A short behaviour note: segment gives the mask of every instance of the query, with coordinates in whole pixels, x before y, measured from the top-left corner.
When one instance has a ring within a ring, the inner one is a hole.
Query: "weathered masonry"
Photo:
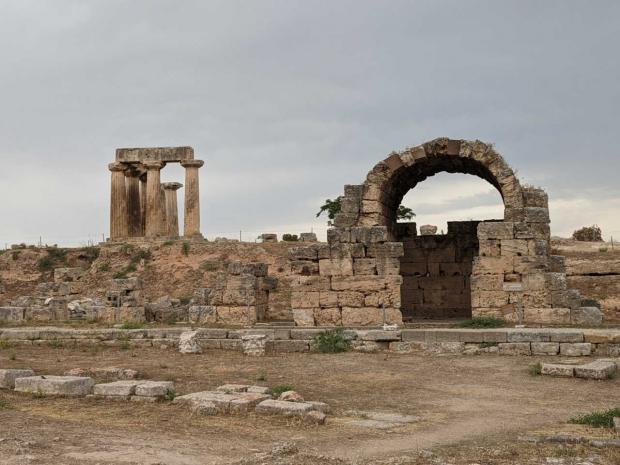
[[[176,191],[184,186],[179,183],[160,183],[160,171],[168,163],[180,163],[185,169],[185,208],[183,236],[188,237],[201,237],[200,229],[199,182],[198,170],[205,163],[201,160],[195,160],[193,147],[158,147],[156,148],[122,148],[116,150],[116,161],[108,165],[111,175],[110,239],[114,240],[132,237],[179,237],[177,197]]]
[[[491,315],[526,323],[557,324],[583,323],[583,315],[593,309],[583,308],[579,291],[567,288],[563,257],[550,254],[550,224],[547,194],[540,188],[522,186],[512,170],[493,146],[482,142],[440,138],[391,155],[372,168],[363,184],[345,186],[341,212],[336,218],[335,227],[328,231],[328,244],[293,248],[290,253],[291,267],[296,274],[293,282],[292,307],[295,324],[304,326],[325,325],[363,326],[387,323],[401,324],[408,319],[461,317]],[[500,192],[504,205],[504,218],[490,221],[451,222],[446,235],[418,236],[415,223],[396,223],[396,212],[405,194],[427,178],[441,172],[473,174],[491,183]]]

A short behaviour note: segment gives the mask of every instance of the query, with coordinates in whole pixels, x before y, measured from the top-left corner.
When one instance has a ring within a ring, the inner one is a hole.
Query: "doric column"
[[[147,170],[146,203],[146,217],[145,236],[152,238],[161,235],[161,227],[163,212],[162,213],[160,178],[160,171],[164,163],[157,161],[147,161],[143,163]]]
[[[204,161],[200,160],[187,160],[180,163],[185,169],[185,191],[184,236],[188,237],[197,236],[201,236],[200,229],[200,212],[199,189],[199,182],[198,169],[203,166]]]
[[[127,212],[127,194],[125,184],[125,177],[124,173],[126,166],[121,163],[116,162],[108,165],[108,167],[111,172],[111,192],[110,215],[110,239],[116,239],[123,238],[128,236]]]
[[[141,208],[139,171],[132,169],[128,169],[125,173],[125,181],[127,192],[127,204],[128,226],[128,235],[131,237],[138,237],[142,236],[142,217]]]
[[[141,219],[141,237],[146,235],[146,191],[147,193],[146,184],[146,172],[140,178],[140,197]]]
[[[184,186],[181,183],[175,182],[162,183],[165,194],[166,205],[165,212],[166,210],[167,230],[167,235],[171,237],[179,237],[178,209],[177,190]]]
[[[165,193],[163,183],[160,186],[160,198],[162,215],[161,220],[160,231],[160,235],[167,236],[168,234],[168,226],[167,219],[166,202]]]

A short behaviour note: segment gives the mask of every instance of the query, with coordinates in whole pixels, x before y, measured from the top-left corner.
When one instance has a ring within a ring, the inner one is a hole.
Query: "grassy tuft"
[[[176,391],[173,389],[167,388],[165,392],[164,398],[168,401],[172,401],[175,399],[176,395]]]
[[[294,390],[294,387],[290,385],[279,385],[271,389],[273,395],[276,397],[280,396],[283,392],[290,391]]]
[[[182,251],[183,255],[188,256],[190,251],[190,246],[189,242],[185,241],[182,244]]]
[[[616,407],[616,408],[604,411],[596,411],[590,414],[585,415],[581,416],[575,417],[569,420],[569,423],[585,425],[589,425],[595,427],[613,428],[613,417],[620,417],[620,407]]]
[[[315,335],[314,342],[318,351],[322,353],[341,353],[350,350],[350,343],[344,336],[344,332],[342,328],[337,328],[332,330],[328,330]]]
[[[121,327],[121,329],[130,330],[139,329],[143,329],[144,327],[145,326],[141,323],[135,322],[126,322],[128,323],[124,323]]]
[[[539,361],[538,363],[530,365],[529,366],[529,371],[530,375],[534,376],[538,376],[542,374],[542,365]]]
[[[480,317],[474,317],[470,319],[466,320],[459,324],[460,327],[467,328],[497,328],[506,326],[506,321],[500,318],[489,316],[482,316]]]

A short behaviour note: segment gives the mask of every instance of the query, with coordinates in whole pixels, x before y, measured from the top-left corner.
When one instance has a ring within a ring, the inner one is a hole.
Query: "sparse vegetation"
[[[200,265],[200,269],[205,272],[208,272],[217,271],[220,267],[219,263],[214,261],[206,260],[207,261],[203,261]]]
[[[182,250],[183,255],[188,256],[190,251],[190,245],[188,241],[184,241],[182,244]]]
[[[574,231],[572,236],[574,240],[580,241],[597,242],[601,242],[603,241],[601,228],[596,225],[593,225],[588,227],[584,227],[578,230]]]
[[[338,213],[340,213],[342,206],[342,195],[334,199],[326,199],[324,204],[321,206],[319,211],[316,215],[317,218],[326,212],[328,216],[328,226],[333,226],[333,221]],[[400,205],[397,210],[397,220],[410,220],[417,215],[411,209],[402,205]]]
[[[10,340],[6,338],[0,338],[0,349],[8,349],[13,347],[14,345],[13,341]]]
[[[110,264],[106,262],[106,263],[101,264],[98,268],[98,271],[101,272],[109,272],[110,270]]]
[[[299,241],[299,239],[298,235],[294,234],[285,233],[282,237],[282,240],[286,242],[295,242]]]
[[[600,247],[599,250],[599,252],[603,252],[603,253],[608,251],[608,248],[606,247]]]
[[[542,365],[539,361],[538,363],[529,365],[529,371],[530,375],[534,376],[538,376],[541,375],[542,371]]]
[[[126,271],[118,271],[113,274],[113,279],[126,279],[127,277],[127,275]]]
[[[464,321],[459,324],[460,327],[467,328],[497,328],[506,326],[506,321],[500,318],[489,316],[482,316],[480,317],[474,317],[470,319]]]
[[[613,428],[613,417],[620,417],[620,407],[615,408],[604,411],[596,411],[590,414],[575,417],[570,419],[569,423],[577,424],[588,425],[595,427]]]
[[[48,343],[49,347],[56,348],[60,348],[64,347],[63,341],[62,341],[57,338],[54,338],[48,341]]]
[[[6,399],[2,398],[0,398],[0,410],[5,409],[11,408],[9,403]]]
[[[174,243],[175,242],[171,240],[168,240],[164,241],[162,245],[165,246],[172,246]]]
[[[16,353],[14,352],[12,352],[9,357],[9,358],[11,361],[15,361],[16,359]]]
[[[84,248],[80,254],[80,258],[82,258],[92,263],[92,262],[98,258],[100,254],[100,250],[98,247],[92,246],[88,246]]]
[[[13,261],[19,260],[18,259],[21,253],[22,252],[18,250],[16,251],[12,251],[11,253],[11,257]]]
[[[274,397],[278,397],[284,392],[290,391],[294,390],[294,387],[290,385],[279,385],[271,389],[272,393]]]
[[[479,347],[485,349],[483,348],[497,347],[499,343],[495,342],[483,342],[479,344]]]
[[[187,305],[190,303],[191,299],[191,297],[187,296],[183,296],[179,298],[179,300],[181,305]]]
[[[266,379],[266,375],[263,373],[261,373],[257,376],[256,380],[259,381],[265,381]]]
[[[121,329],[128,330],[144,329],[144,325],[142,323],[134,322],[126,322],[128,323],[124,323],[121,327]]]
[[[169,401],[173,401],[175,399],[176,395],[176,393],[174,389],[167,388],[164,395],[165,400]]]
[[[343,328],[336,328],[336,329],[324,331],[315,336],[314,342],[318,351],[322,353],[339,353],[348,351],[350,348],[350,342],[345,337]]]
[[[37,265],[38,269],[42,272],[52,271],[53,269],[66,264],[67,250],[65,249],[54,247],[50,247],[46,249],[47,255],[41,258],[37,261]]]

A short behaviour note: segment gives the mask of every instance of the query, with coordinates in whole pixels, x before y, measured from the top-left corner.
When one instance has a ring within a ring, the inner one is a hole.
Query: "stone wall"
[[[424,318],[438,318],[471,317],[471,293],[470,282],[473,258],[478,254],[477,222],[449,222],[447,235],[416,235],[416,223],[397,223],[396,237],[403,242],[404,254],[400,261],[402,279],[401,296],[403,317]]]

